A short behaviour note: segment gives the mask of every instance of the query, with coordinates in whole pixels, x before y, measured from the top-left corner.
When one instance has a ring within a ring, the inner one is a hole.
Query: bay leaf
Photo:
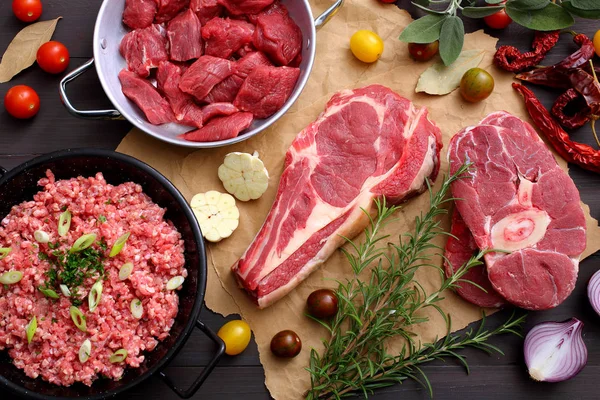
[[[51,20],[38,22],[27,26],[20,31],[11,42],[2,57],[0,64],[0,83],[4,83],[9,81],[20,72],[29,67],[36,61],[36,54],[39,47],[51,39],[58,22],[61,17]]]
[[[463,50],[453,64],[446,66],[441,61],[434,64],[422,73],[418,81],[415,92],[423,92],[434,95],[444,95],[449,93],[456,89],[460,85],[460,81],[465,72],[470,69],[478,66],[483,59],[485,52],[484,50]]]

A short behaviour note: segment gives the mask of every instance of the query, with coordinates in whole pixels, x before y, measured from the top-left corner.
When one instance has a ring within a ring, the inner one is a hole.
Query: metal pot
[[[176,137],[192,128],[173,123],[158,126],[150,124],[139,109],[123,95],[118,74],[127,64],[119,52],[119,46],[123,37],[129,30],[121,23],[125,0],[104,0],[98,15],[94,31],[93,48],[94,58],[90,60],[63,78],[60,84],[60,96],[70,113],[78,117],[96,119],[126,119],[139,129],[156,138],[166,142],[186,147],[199,148],[208,148],[219,147],[243,141],[266,129],[281,117],[296,101],[306,84],[314,63],[316,44],[316,30],[328,22],[343,4],[345,0],[338,0],[326,11],[314,21],[308,0],[280,0],[288,9],[291,16],[300,28],[303,34],[302,62],[300,66],[301,73],[295,88],[288,100],[279,111],[267,119],[255,120],[248,130],[235,138],[213,142],[192,142]],[[117,110],[104,110],[82,111],[75,108],[66,96],[66,85],[87,70],[95,65],[102,87]]]
[[[146,164],[132,157],[111,151],[95,149],[75,149],[58,151],[31,160],[8,172],[0,166],[0,215],[4,218],[10,211],[12,206],[31,199],[40,189],[37,185],[38,180],[45,176],[46,169],[52,170],[57,179],[67,179],[79,176],[92,176],[101,171],[108,183],[115,185],[131,181],[141,185],[144,192],[157,204],[166,209],[165,218],[170,219],[181,234],[184,241],[186,265],[188,276],[179,294],[180,298],[179,310],[169,336],[152,351],[145,354],[145,359],[139,368],[128,368],[120,381],[98,379],[90,388],[79,383],[69,387],[58,386],[42,380],[27,377],[24,372],[13,365],[7,352],[0,352],[0,384],[15,394],[32,399],[53,400],[74,398],[92,400],[112,397],[141,383],[157,371],[168,385],[182,398],[190,398],[209,375],[224,352],[225,346],[221,339],[198,319],[203,302],[206,287],[207,269],[205,247],[198,224],[190,207],[180,192],[161,174]],[[189,389],[180,389],[161,371],[176,355],[183,346],[194,328],[200,329],[217,345],[214,357]]]

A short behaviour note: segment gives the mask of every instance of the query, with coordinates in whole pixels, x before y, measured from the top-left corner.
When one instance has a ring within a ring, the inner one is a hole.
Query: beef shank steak
[[[266,307],[284,296],[329,258],[332,253],[346,241],[342,237],[352,238],[363,230],[369,221],[366,213],[375,213],[375,199],[384,197],[392,204],[396,204],[426,190],[426,179],[435,179],[439,169],[439,152],[442,146],[440,131],[428,118],[428,112],[383,86],[373,85],[358,89],[343,91],[333,96],[318,119],[298,134],[286,154],[284,169],[274,203],[261,229],[243,256],[232,268],[239,283],[254,299],[260,308]]]
[[[451,139],[449,151],[450,169],[454,174],[465,161],[473,164],[467,178],[455,181],[451,188],[453,197],[457,198],[456,207],[474,239],[479,249],[496,249],[505,251],[486,253],[485,259],[489,280],[496,291],[512,304],[526,309],[537,310],[552,308],[561,303],[573,290],[577,278],[579,257],[586,247],[586,224],[578,191],[570,177],[559,167],[549,150],[530,125],[506,112],[497,112],[489,115],[477,126],[466,128]]]

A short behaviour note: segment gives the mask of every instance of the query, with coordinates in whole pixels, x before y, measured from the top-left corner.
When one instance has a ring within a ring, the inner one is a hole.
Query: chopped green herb
[[[108,205],[112,204],[112,203],[111,199],[108,199],[104,204]]]
[[[105,216],[104,215],[100,215],[98,218],[98,221],[102,222],[100,223],[105,223],[107,220]]]
[[[3,286],[5,290],[8,290],[9,289],[9,285],[5,284]]]
[[[67,205],[63,205],[60,210],[64,212],[65,211],[67,210]]]
[[[140,215],[140,218],[145,220],[146,218],[146,216],[144,215]]]
[[[53,324],[58,322],[56,318],[52,318],[51,321]]]
[[[38,355],[42,354],[41,353],[41,351],[40,350],[36,350],[35,354]]]
[[[49,223],[49,219],[47,218],[45,218],[44,221],[44,223]]]

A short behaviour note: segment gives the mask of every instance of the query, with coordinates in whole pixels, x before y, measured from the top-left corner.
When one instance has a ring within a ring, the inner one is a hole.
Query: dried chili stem
[[[599,117],[594,115],[592,116],[591,125],[591,129],[597,144],[600,148],[600,141],[597,134],[595,127],[595,123],[598,118]],[[598,82],[598,78],[595,71],[594,65],[592,60],[590,59],[589,61],[591,69],[592,74],[594,79],[594,81]]]

